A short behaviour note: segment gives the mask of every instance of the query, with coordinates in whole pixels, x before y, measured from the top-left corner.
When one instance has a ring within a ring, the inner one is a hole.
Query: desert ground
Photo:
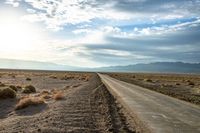
[[[174,97],[194,104],[200,105],[200,75],[190,74],[175,74],[147,73],[105,73],[112,77],[117,79],[123,81],[137,85],[160,93]]]
[[[21,132],[27,133],[32,132],[55,133],[73,132],[77,133],[88,132],[98,132],[102,133],[111,132],[125,132],[129,133],[140,132],[135,125],[136,125],[136,120],[108,90],[101,81],[97,73],[83,72],[72,72],[50,71],[13,70],[0,70],[0,133]],[[178,74],[165,74],[131,73],[103,73],[123,81],[144,87],[144,88],[159,92],[194,104],[200,105],[200,75]]]
[[[52,133],[73,132],[81,133],[86,132],[100,132],[104,133],[109,132],[135,132],[134,125],[128,114],[109,92],[101,82],[96,73],[67,72],[32,71],[14,70],[1,70],[0,73],[0,133],[21,132],[27,133],[32,132],[41,132]]]

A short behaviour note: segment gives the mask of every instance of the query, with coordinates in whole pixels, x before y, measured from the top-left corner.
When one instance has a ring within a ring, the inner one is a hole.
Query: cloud
[[[183,0],[181,1],[177,0],[173,1],[169,0],[164,1],[162,0],[126,0],[120,1],[122,0],[103,0],[99,1],[95,0],[66,0],[68,1],[60,0],[6,0],[6,3],[14,6],[18,6],[20,2],[29,6],[28,12],[29,14],[24,16],[23,18],[30,21],[35,22],[35,21],[44,22],[47,26],[47,28],[57,31],[62,30],[65,25],[72,24],[74,25],[86,22],[90,23],[97,19],[101,20],[105,20],[106,24],[108,19],[110,21],[115,21],[124,22],[128,20],[133,20],[133,21],[141,19],[142,20],[146,20],[156,22],[159,20],[170,19],[183,18],[187,16],[194,17],[199,16],[200,8],[200,2],[197,0],[187,1],[189,0]]]
[[[134,38],[128,37],[119,37],[105,36],[106,43],[96,44],[95,43],[91,44],[86,44],[85,47],[88,52],[86,55],[84,53],[82,56],[90,57],[94,57],[93,60],[99,60],[108,64],[113,64],[117,59],[128,64],[136,63],[140,62],[161,61],[180,61],[195,62],[199,62],[200,54],[199,55],[200,47],[200,25],[196,26],[191,26],[189,24],[187,28],[182,28],[175,32],[169,32],[160,34],[146,35]],[[111,51],[115,51],[115,53],[109,52]],[[123,55],[119,53],[127,53]],[[178,26],[171,26],[174,27],[180,27]]]
[[[46,0],[41,1],[39,0],[25,0],[22,2],[25,2],[29,7],[29,9],[27,10],[29,14],[24,16],[23,19],[26,20],[33,22],[44,22],[47,26],[48,29],[51,29],[57,31],[62,30],[65,25],[69,24],[73,24],[73,25],[86,22],[90,23],[94,19],[112,19],[119,20],[128,19],[129,15],[128,14],[116,12],[109,8],[105,9],[104,7],[100,8],[101,7],[95,8],[90,8],[92,7],[86,4],[82,4],[85,2],[78,0],[69,0],[65,1],[57,0],[50,0],[52,1]],[[6,4],[12,4],[12,6],[14,2],[9,2],[12,0],[7,0]]]
[[[12,5],[14,7],[18,7],[19,6],[19,2],[22,0],[6,0],[6,2],[4,3]]]

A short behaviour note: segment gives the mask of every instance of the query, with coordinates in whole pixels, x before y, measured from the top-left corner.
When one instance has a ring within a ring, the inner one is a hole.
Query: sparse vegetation
[[[194,82],[190,81],[189,80],[188,85],[195,85]]]
[[[16,86],[12,85],[8,86],[16,92],[18,91],[18,88]]]
[[[62,80],[65,80],[76,79],[84,81],[89,81],[89,80],[91,76],[91,74],[82,74],[72,73],[68,73],[68,74],[60,76],[61,81]]]
[[[25,89],[24,87],[22,92],[25,93],[35,93],[36,91],[35,87],[31,85],[26,86]]]
[[[64,99],[64,96],[62,92],[60,91],[58,91],[53,94],[53,98],[56,100],[60,100]]]
[[[4,87],[6,88],[0,88],[0,99],[13,98],[17,97],[16,96],[16,91],[15,91],[12,89],[8,87]]]
[[[6,85],[0,82],[0,87],[5,87]]]
[[[43,94],[41,97],[41,98],[46,99],[51,99],[53,97],[51,95],[47,94]]]
[[[57,79],[57,76],[52,75],[51,77],[50,75],[50,78],[55,79]]]
[[[16,86],[18,90],[21,90],[23,88],[20,86]]]
[[[145,82],[154,82],[150,79],[144,79]]]
[[[51,99],[52,97],[50,92],[45,90],[40,93],[40,97],[46,99]]]
[[[38,105],[45,104],[44,99],[43,99],[39,97],[24,97],[26,98],[22,98],[17,104],[15,108],[17,110],[23,109],[30,106],[34,106]]]
[[[43,94],[50,94],[50,92],[46,90],[44,90],[40,93]]]
[[[26,78],[27,81],[31,81],[31,78]]]

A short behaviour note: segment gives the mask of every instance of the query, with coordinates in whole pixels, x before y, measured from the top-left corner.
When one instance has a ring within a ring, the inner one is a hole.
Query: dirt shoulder
[[[185,101],[199,105],[200,105],[200,75],[180,74],[161,74],[141,73],[105,73],[108,74],[110,76],[119,80],[134,84],[160,93],[174,97]]]

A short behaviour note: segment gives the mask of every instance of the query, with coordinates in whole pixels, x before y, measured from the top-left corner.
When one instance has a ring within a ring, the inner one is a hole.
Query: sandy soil
[[[27,72],[19,71],[15,72],[7,71],[2,71],[0,74],[1,75],[0,82],[1,82],[7,85],[19,85],[23,87],[25,85],[30,84],[36,87],[38,93],[34,94],[30,94],[34,96],[38,94],[43,90],[47,90],[58,89],[62,91],[65,96],[63,100],[57,101],[53,99],[44,100],[46,104],[35,106],[31,106],[24,109],[18,110],[14,110],[16,103],[20,100],[18,99],[25,94],[17,93],[17,99],[0,99],[0,132],[4,133],[11,132],[45,132],[47,133],[56,132],[60,133],[65,132],[75,132],[79,133],[86,132],[100,132],[104,133],[109,132],[135,132],[132,120],[126,111],[122,107],[113,97],[104,86],[100,81],[97,75],[93,73],[81,73],[47,72]],[[32,79],[29,81],[26,80],[27,77]],[[67,77],[66,75],[70,75],[72,78]]]
[[[182,74],[163,74],[143,73],[105,73],[112,77],[126,82],[135,84],[151,90],[159,92],[176,98],[190,102],[195,104],[200,105],[200,75]]]

